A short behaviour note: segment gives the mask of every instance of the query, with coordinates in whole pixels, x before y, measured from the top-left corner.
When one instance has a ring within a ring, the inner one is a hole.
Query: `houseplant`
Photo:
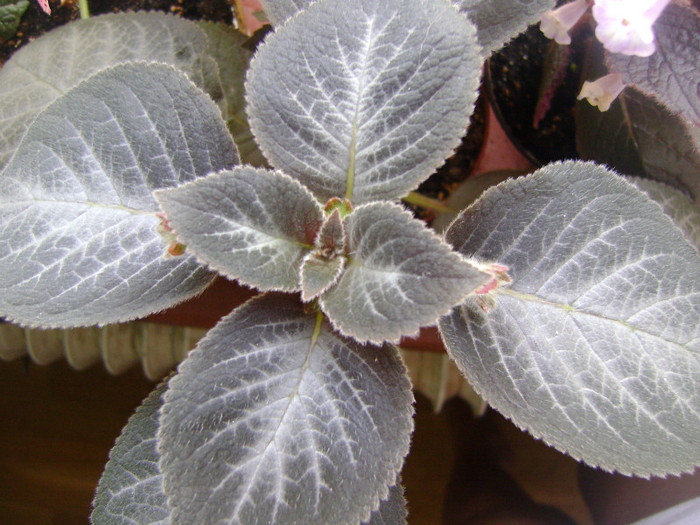
[[[552,7],[551,2],[449,2],[445,0],[323,1],[265,3],[276,29],[260,48],[248,71],[245,86],[250,129],[241,117],[242,68],[232,68],[225,42],[237,38],[216,27],[179,27],[147,15],[94,19],[58,34],[73,45],[102,34],[149,35],[148,44],[119,37],[104,45],[108,64],[82,64],[77,77],[61,78],[48,54],[38,52],[57,91],[37,94],[31,82],[21,85],[22,60],[33,60],[31,47],[3,67],[0,86],[16,94],[31,115],[17,113],[3,133],[0,276],[0,314],[29,326],[72,326],[112,322],[145,315],[197,293],[211,281],[211,268],[266,292],[225,317],[184,361],[175,377],[160,386],[134,416],[116,445],[97,494],[93,521],[120,520],[184,523],[400,523],[406,516],[398,475],[412,429],[410,384],[392,342],[438,320],[447,350],[473,384],[495,408],[552,445],[596,466],[642,476],[686,472],[698,464],[698,297],[697,207],[672,187],[628,181],[601,166],[582,162],[557,163],[489,190],[454,222],[442,240],[393,202],[408,192],[444,161],[466,130],[484,57]],[[249,128],[273,169],[240,166],[231,128],[243,153],[255,155]],[[681,101],[679,123],[692,118]],[[160,39],[162,56],[146,56]],[[108,24],[111,31],[96,31],[93,24]]]

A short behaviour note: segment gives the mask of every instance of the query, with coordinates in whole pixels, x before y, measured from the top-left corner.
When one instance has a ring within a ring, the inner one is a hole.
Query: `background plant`
[[[594,163],[560,162],[492,188],[457,218],[442,240],[393,202],[412,190],[448,157],[467,129],[484,57],[553,6],[551,2],[449,2],[445,0],[339,1],[265,3],[276,30],[258,50],[245,83],[250,128],[272,169],[263,168],[243,117],[243,73],[248,56],[231,30],[155,14],[111,15],[67,25],[20,51],[0,72],[3,195],[0,199],[0,314],[25,325],[69,327],[131,319],[169,306],[204,289],[215,270],[266,292],[223,318],[181,365],[178,374],[156,390],[133,417],[114,448],[96,496],[93,522],[188,523],[400,523],[406,515],[399,475],[412,430],[410,383],[393,342],[438,321],[450,356],[489,403],[538,437],[590,464],[642,476],[690,471],[698,462],[698,326],[700,266],[697,249],[697,207],[679,191],[648,181],[639,186]],[[104,49],[83,63],[62,68],[50,51],[66,45]],[[23,73],[29,65],[38,73],[38,80]]]

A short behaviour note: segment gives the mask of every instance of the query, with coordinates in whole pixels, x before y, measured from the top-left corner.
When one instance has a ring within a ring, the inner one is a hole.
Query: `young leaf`
[[[205,78],[216,76],[216,64],[202,58],[209,44],[207,37],[194,23],[172,15],[139,12],[134,13],[110,14],[86,19],[65,25],[46,34],[19,50],[0,70],[0,169],[6,164],[28,127],[40,111],[80,82],[104,68],[131,61],[154,61],[169,64],[185,72],[192,81],[202,88]]]
[[[398,341],[402,336],[416,334],[421,326],[435,323],[438,318],[491,278],[455,253],[441,239],[399,206],[388,203],[373,203],[359,207],[346,218],[349,260],[339,282],[321,297],[320,302],[323,311],[341,332],[362,342]]]
[[[330,259],[324,257],[315,252],[311,252],[304,258],[303,263],[300,269],[300,282],[302,294],[302,300],[306,302],[310,301],[325,292],[332,286],[336,284],[345,267],[346,259],[343,255]]]
[[[163,486],[162,476],[158,467],[159,456],[156,445],[156,435],[158,428],[159,412],[163,402],[162,397],[167,385],[165,380],[153,391],[132,416],[111,451],[108,463],[98,485],[93,503],[94,509],[90,518],[93,525],[170,525],[170,512]]]
[[[251,126],[263,152],[272,165],[297,178],[322,201],[335,197],[345,197],[357,204],[373,200],[397,198],[409,192],[445,161],[464,135],[475,100],[480,75],[481,61],[472,25],[445,0],[330,0],[312,4],[267,38],[251,64],[246,88]]]
[[[522,32],[529,26],[538,22],[542,14],[554,7],[556,0],[451,0],[474,23],[477,29],[477,39],[483,50],[483,55],[486,59],[495,51]]]
[[[470,299],[441,319],[440,328],[449,352],[473,386],[488,402],[520,426],[576,458],[605,469],[644,476],[686,472],[700,461],[700,256],[658,206],[643,193],[609,171],[591,163],[569,162],[550,165],[527,177],[511,180],[489,190],[452,225],[446,237],[461,253],[506,264],[513,285],[494,290],[495,305],[487,314]]]
[[[303,258],[313,247],[314,238],[323,221],[323,210],[308,190],[296,181],[280,172],[244,167],[212,175],[177,188],[156,192],[156,196],[181,240],[204,262],[224,275],[260,289],[291,291],[299,289],[299,270]]]
[[[162,413],[158,441],[165,488],[175,523],[219,524],[252,523],[341,525],[361,523],[389,496],[389,487],[394,485],[408,447],[412,425],[411,390],[404,366],[395,347],[362,345],[335,335],[319,314],[307,314],[298,299],[291,295],[269,294],[252,300],[225,318],[198,344],[170,383]]]
[[[633,84],[657,98],[669,108],[691,122],[696,126],[700,126],[700,72],[696,66],[698,56],[700,52],[700,16],[695,9],[670,3],[653,26],[657,51],[648,57],[629,56],[617,53],[606,54],[606,61],[612,70],[622,74],[624,84]]]
[[[260,0],[264,11],[269,21],[276,26],[281,25],[289,19],[313,3],[316,0]]]
[[[3,187],[0,197],[0,314],[25,325],[63,327],[110,323],[142,316],[169,306],[201,291],[210,281],[212,276],[191,257],[164,257],[168,244],[157,231],[159,208],[151,192],[156,189],[176,186],[208,173],[230,167],[237,162],[236,150],[216,107],[206,95],[172,67],[158,64],[130,63],[105,70],[69,91],[43,111],[28,130],[9,165],[0,175]]]

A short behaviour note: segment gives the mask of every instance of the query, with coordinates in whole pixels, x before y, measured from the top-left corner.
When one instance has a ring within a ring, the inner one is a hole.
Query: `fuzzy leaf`
[[[571,162],[550,165],[527,177],[511,180],[489,190],[452,225],[446,237],[460,253],[508,265],[512,286],[494,290],[495,304],[488,315],[471,299],[440,320],[440,328],[449,352],[472,385],[489,403],[520,426],[576,458],[605,469],[644,476],[690,471],[700,459],[700,256],[656,203],[623,179],[592,163]]]
[[[483,50],[483,54],[486,59],[495,51],[522,32],[529,26],[538,22],[542,14],[554,7],[556,0],[451,0],[474,23],[477,29],[477,39]]]
[[[160,408],[163,404],[162,397],[168,382],[162,382],[147,398],[129,420],[111,451],[108,463],[98,485],[93,504],[94,509],[91,516],[91,524],[96,525],[170,525],[170,512],[163,486],[162,476],[158,467],[159,456],[156,444]]]
[[[21,18],[26,11],[29,5],[29,0],[0,0],[0,41],[6,40],[15,35]]]
[[[432,324],[477,288],[489,281],[490,277],[456,254],[435,234],[398,205],[387,203],[374,203],[359,207],[346,218],[349,260],[339,282],[321,297],[320,303],[324,312],[341,332],[362,342],[398,341],[402,336],[415,335],[421,326]]]
[[[236,164],[236,150],[216,107],[207,96],[178,71],[167,65],[131,63],[105,70],[69,91],[41,113],[27,132],[10,164],[0,175],[3,191],[0,197],[0,314],[20,323],[37,326],[66,327],[110,323],[142,316],[169,306],[201,291],[212,278],[191,256],[165,258],[168,242],[157,232],[159,207],[152,194],[155,189],[175,186]]]
[[[363,525],[406,525],[408,512],[406,506],[406,502],[403,487],[399,484],[395,484],[389,491],[389,499],[381,501],[379,509],[373,512],[369,521]]]
[[[606,53],[606,61],[612,70],[621,74],[625,84],[635,85],[655,97],[673,111],[691,122],[696,126],[700,126],[700,71],[696,65],[700,51],[700,16],[695,9],[670,3],[653,26],[657,51],[648,57],[629,56],[615,53]]]
[[[284,24],[287,20],[306,8],[316,0],[259,0],[269,21],[276,26]]]
[[[0,70],[0,169],[6,164],[28,127],[40,111],[80,82],[104,68],[130,61],[154,61],[169,64],[181,70],[200,87],[206,84],[205,79],[217,76],[216,65],[212,60],[204,60],[203,56],[210,44],[206,34],[193,23],[172,15],[139,12],[135,13],[109,14],[77,21],[51,31],[19,50]],[[219,100],[223,93],[219,85],[216,93],[209,93]]]
[[[481,63],[473,26],[445,0],[329,0],[313,4],[267,38],[251,64],[246,89],[253,132],[265,155],[272,165],[297,178],[322,201],[335,197],[345,197],[357,204],[373,200],[397,198],[407,193],[427,177],[450,156],[464,134],[476,99]]]
[[[222,23],[199,21],[196,23],[206,34],[208,42],[205,53],[200,59],[206,66],[201,69],[210,76],[203,78],[201,86],[218,104],[239,152],[241,163],[256,166],[265,166],[266,162],[255,142],[250,129],[245,111],[244,86],[245,75],[252,53],[243,46],[249,37]],[[211,60],[215,64],[207,64]],[[194,78],[196,85],[200,85]]]
[[[628,175],[647,176],[689,192],[696,200],[700,198],[700,155],[684,122],[652,98],[633,88],[627,87],[607,112],[601,112],[584,102],[577,104],[577,146],[582,157],[604,163]]]
[[[627,180],[643,191],[652,199],[661,205],[663,210],[684,233],[691,244],[700,250],[700,207],[691,200],[685,195],[671,186],[648,179],[630,177]]]
[[[160,465],[175,523],[220,524],[355,524],[367,520],[395,483],[408,447],[412,423],[412,394],[404,366],[395,347],[363,346],[335,335],[319,315],[306,313],[298,299],[291,295],[269,294],[252,300],[221,321],[180,366],[179,374],[171,380],[162,412],[159,436]]]
[[[278,290],[291,291],[299,289],[299,270],[303,258],[312,249],[315,236],[323,221],[323,210],[308,190],[296,181],[280,172],[244,167],[240,167],[233,170],[215,174],[178,188],[157,192],[156,196],[182,242],[202,261],[226,276],[262,290]]]
[[[302,295],[302,300],[306,302],[310,301],[325,292],[332,286],[336,284],[345,267],[346,262],[346,258],[342,256],[338,256],[332,259],[328,259],[312,251],[305,257],[300,270],[300,277],[299,281],[301,285]]]

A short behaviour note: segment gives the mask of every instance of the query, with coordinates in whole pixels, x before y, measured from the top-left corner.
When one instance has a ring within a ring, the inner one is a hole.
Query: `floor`
[[[135,408],[153,387],[137,367],[118,377],[110,376],[99,364],[80,372],[73,370],[62,360],[48,366],[38,366],[25,358],[8,362],[0,361],[0,516],[2,525],[70,525],[87,523],[93,491],[114,440]],[[441,523],[442,503],[454,456],[449,424],[444,414],[435,414],[426,398],[419,396],[417,402],[416,429],[403,477],[410,509],[409,525],[436,525]],[[578,525],[589,525],[590,521],[576,489],[575,462],[558,454],[506,424],[506,434],[517,452],[510,464],[515,466],[516,474],[536,497],[555,503],[577,519]]]

